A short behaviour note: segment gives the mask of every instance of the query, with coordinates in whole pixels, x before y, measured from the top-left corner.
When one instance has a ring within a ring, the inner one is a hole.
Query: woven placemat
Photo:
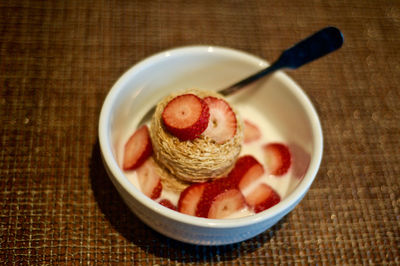
[[[126,263],[155,265],[196,264],[324,264],[353,264],[400,265],[400,78],[400,2],[395,1],[217,1],[96,1],[0,1],[0,264],[109,264]],[[108,178],[101,162],[97,133],[99,111],[107,92],[120,75],[133,64],[156,52],[178,46],[201,44],[226,46],[252,53],[271,61],[284,49],[302,38],[327,25],[339,26],[345,37],[345,45],[341,50],[323,59],[290,73],[312,99],[320,116],[324,133],[324,157],[318,176],[301,204],[275,226],[256,237],[241,243],[218,247],[208,247],[187,245],[162,236],[145,226],[124,204]]]

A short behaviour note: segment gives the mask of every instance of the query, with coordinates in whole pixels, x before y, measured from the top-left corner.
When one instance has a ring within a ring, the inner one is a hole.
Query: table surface
[[[160,265],[191,264],[351,264],[400,265],[400,60],[400,1],[340,1],[103,1],[10,1],[0,1],[0,134],[0,264],[48,264],[71,263],[109,264],[128,263]],[[242,50],[272,61],[286,48],[315,31],[329,25],[340,27],[345,37],[345,44],[339,51],[290,73],[311,98],[320,116],[324,134],[324,155],[319,173],[304,200],[279,223],[256,237],[241,243],[217,247],[195,246],[181,243],[163,236],[144,225],[124,204],[108,178],[101,162],[97,133],[99,111],[110,88],[123,72],[139,61],[157,52],[174,47],[197,44],[224,46]]]

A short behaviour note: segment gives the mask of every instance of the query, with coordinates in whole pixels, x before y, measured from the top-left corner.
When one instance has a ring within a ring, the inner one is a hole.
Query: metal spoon
[[[284,51],[278,59],[268,67],[234,84],[219,91],[219,93],[225,96],[231,95],[249,84],[259,79],[280,69],[288,68],[291,69],[295,69],[303,65],[321,57],[338,49],[343,45],[343,36],[339,29],[332,27],[326,27]],[[152,116],[155,109],[154,106],[142,119],[140,124],[141,124]]]
[[[305,64],[321,57],[340,48],[343,43],[343,36],[339,29],[332,27],[327,27],[317,32],[283,52],[279,58],[272,64],[268,67],[224,89],[218,92],[225,96],[232,94],[245,86],[267,75],[280,69],[286,68],[295,69]]]

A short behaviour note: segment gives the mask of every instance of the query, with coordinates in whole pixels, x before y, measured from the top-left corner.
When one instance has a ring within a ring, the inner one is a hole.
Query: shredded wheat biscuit
[[[196,89],[182,90],[167,96],[159,102],[156,108],[155,113],[152,119],[150,129],[150,135],[154,151],[154,157],[159,164],[167,169],[174,176],[186,182],[202,182],[222,177],[226,175],[232,168],[241,150],[241,146],[243,137],[243,124],[236,110],[231,106],[236,116],[237,122],[237,130],[234,137],[222,144],[218,144],[213,140],[203,135],[191,141],[181,141],[176,137],[167,132],[163,125],[161,116],[164,109],[168,102],[178,95],[188,93],[192,93],[202,98],[209,96],[224,98],[219,94],[213,91],[208,91]]]

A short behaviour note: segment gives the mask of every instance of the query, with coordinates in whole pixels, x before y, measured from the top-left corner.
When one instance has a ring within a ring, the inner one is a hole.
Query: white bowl
[[[277,136],[296,147],[305,162],[304,174],[296,185],[289,188],[285,196],[280,203],[258,214],[241,218],[227,219],[211,219],[189,216],[166,208],[147,197],[131,183],[119,166],[121,146],[129,133],[133,132],[146,112],[164,96],[175,90],[193,87],[216,90],[227,86],[267,66],[268,62],[246,53],[231,49],[211,46],[192,46],[173,49],[159,53],[140,62],[127,71],[115,84],[107,96],[101,111],[99,125],[99,138],[102,156],[110,178],[125,202],[138,218],[155,230],[171,238],[192,244],[211,245],[219,245],[239,242],[253,237],[267,230],[293,209],[305,195],[316,176],[322,158],[323,140],[321,127],[318,116],[311,102],[301,88],[284,73],[278,72],[269,77],[259,81],[233,96],[232,101],[240,107],[250,106],[259,112],[273,128]]]

